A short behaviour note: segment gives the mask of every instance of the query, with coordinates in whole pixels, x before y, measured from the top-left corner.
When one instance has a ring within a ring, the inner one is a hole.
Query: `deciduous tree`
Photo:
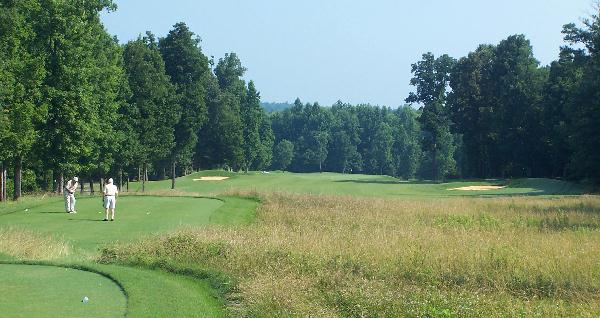
[[[200,39],[191,32],[185,23],[181,22],[174,25],[173,28],[165,38],[160,39],[159,44],[160,50],[165,63],[165,69],[176,89],[181,107],[179,109],[179,119],[174,128],[175,139],[171,157],[171,168],[172,188],[175,188],[176,164],[190,167],[198,139],[198,132],[207,119],[207,108],[205,102],[204,80],[210,70],[207,57],[201,52]]]
[[[152,161],[168,158],[172,152],[175,140],[174,133],[174,127],[180,118],[179,106],[175,89],[165,71],[164,64],[153,33],[147,32],[146,36],[127,43],[124,49],[124,64],[132,94],[129,104],[132,108],[136,108],[128,113],[140,117],[133,119],[135,131],[139,137],[140,153],[138,159],[140,164],[143,168],[144,182],[148,166]]]

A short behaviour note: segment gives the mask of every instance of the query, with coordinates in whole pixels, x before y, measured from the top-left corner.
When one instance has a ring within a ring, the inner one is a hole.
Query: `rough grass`
[[[188,229],[126,245],[114,245],[103,250],[101,262],[186,268],[206,268],[223,272],[232,278],[234,286],[230,288],[230,309],[236,316],[399,317],[455,317],[570,316],[595,317],[600,314],[600,198],[591,196],[555,198],[451,198],[435,200],[393,200],[301,195],[262,195],[263,205],[259,210],[257,222],[245,227]]]
[[[61,258],[70,255],[72,249],[70,245],[63,240],[54,237],[50,235],[45,235],[29,230],[16,227],[0,227],[0,253],[14,258],[34,260],[49,260]]]

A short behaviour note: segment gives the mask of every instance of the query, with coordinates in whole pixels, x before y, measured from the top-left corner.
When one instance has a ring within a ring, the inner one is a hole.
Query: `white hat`
[[[73,180],[77,182],[78,181],[78,177],[73,177]]]
[[[113,183],[113,179],[111,178],[109,178],[108,181],[109,184],[112,184]]]

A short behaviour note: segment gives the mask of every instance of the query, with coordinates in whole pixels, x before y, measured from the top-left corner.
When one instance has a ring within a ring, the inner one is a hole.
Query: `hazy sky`
[[[457,58],[465,55],[483,43],[495,44],[509,35],[523,33],[530,39],[537,59],[544,65],[557,58],[559,47],[563,44],[561,30],[564,24],[578,21],[592,13],[592,0],[422,0],[418,1],[386,0],[356,1],[332,0],[310,0],[298,1],[264,0],[245,1],[241,0],[205,1],[179,0],[162,1],[152,0],[116,0],[118,11],[103,15],[103,21],[108,31],[124,43],[149,30],[160,37],[165,36],[175,22],[183,21],[201,38],[204,53],[217,59],[228,52],[236,52],[247,70],[245,78],[254,80],[263,100],[273,102],[292,101],[299,96],[303,102],[318,102],[323,105],[330,105],[338,100],[351,103],[369,103],[396,107],[402,104],[410,91],[410,65],[420,59],[422,53],[430,51],[437,55],[445,53]]]

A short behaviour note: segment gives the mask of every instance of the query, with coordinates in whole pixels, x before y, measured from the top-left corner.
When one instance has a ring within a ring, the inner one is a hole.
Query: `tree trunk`
[[[118,191],[121,191],[123,183],[123,172],[122,167],[119,167],[118,175],[119,179],[118,183],[119,185],[118,189],[120,190]]]
[[[143,165],[144,172],[144,176],[142,180],[142,192],[145,192],[145,183],[147,174],[146,171],[147,171],[146,164]]]
[[[93,179],[91,176],[89,180],[90,190],[90,195],[93,195],[95,191],[94,190],[94,186]]]
[[[104,179],[102,176],[100,179],[100,192],[103,193],[104,189]]]
[[[50,190],[49,186],[50,182],[48,182],[52,179],[50,176],[50,170],[45,170],[42,175],[43,179],[43,180],[41,183],[41,189],[45,192],[49,192]]]
[[[58,178],[56,186],[56,193],[59,194],[63,194],[64,176],[62,172],[60,172]]]
[[[7,165],[5,165],[3,171],[4,175],[3,179],[4,185],[3,196],[5,201],[9,200],[8,199],[8,169]]]
[[[15,159],[14,174],[14,189],[13,200],[18,200],[22,195],[21,189],[22,181],[22,158],[18,157]]]
[[[0,202],[3,202],[7,200],[6,195],[6,167],[4,161],[0,162]]]
[[[171,172],[171,176],[172,182],[171,189],[175,189],[175,185],[176,169],[176,161],[174,158],[172,161]]]
[[[126,191],[129,192],[129,183],[130,179],[128,174],[127,176],[126,185]]]
[[[437,149],[434,144],[433,156],[432,160],[433,168],[433,179],[436,181],[438,181],[438,169],[437,164]]]
[[[84,192],[84,188],[85,182],[82,181],[84,180],[81,180],[80,185],[80,194],[83,194]]]

